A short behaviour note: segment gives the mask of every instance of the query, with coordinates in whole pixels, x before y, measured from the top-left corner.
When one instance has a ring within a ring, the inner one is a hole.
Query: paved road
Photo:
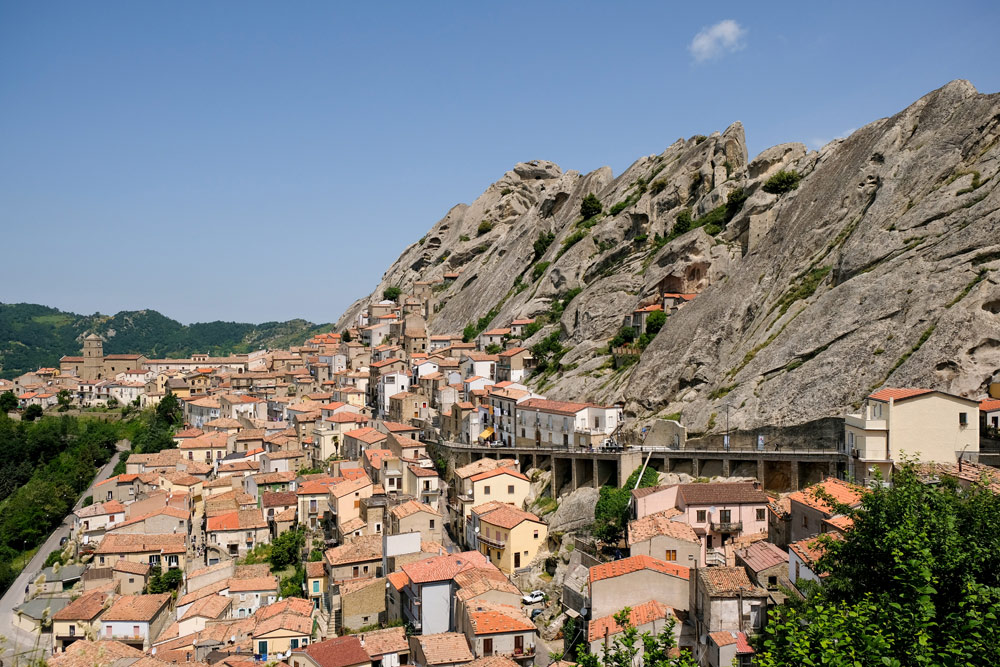
[[[24,602],[24,590],[41,569],[48,554],[57,549],[61,538],[69,535],[72,524],[72,515],[68,515],[39,549],[34,557],[17,578],[0,600],[0,632],[7,640],[0,649],[0,657],[5,665],[12,665],[25,660],[36,651],[48,653],[51,645],[47,642],[42,642],[46,646],[38,646],[38,635],[25,632],[13,625],[13,608]],[[118,442],[118,451],[100,471],[88,489],[82,493],[74,508],[79,509],[87,496],[91,495],[96,484],[110,477],[122,451],[129,449],[127,441]]]

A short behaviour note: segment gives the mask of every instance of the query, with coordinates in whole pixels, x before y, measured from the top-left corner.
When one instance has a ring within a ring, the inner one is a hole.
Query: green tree
[[[342,342],[348,343],[351,342],[352,338],[350,331],[346,329],[341,333],[341,338]]]
[[[647,316],[646,325],[646,333],[654,337],[662,328],[667,320],[666,312],[662,311],[654,311]]]
[[[675,622],[672,616],[668,615],[665,625],[658,636],[648,632],[639,634],[630,617],[631,609],[627,607],[614,615],[615,621],[623,630],[615,636],[611,645],[603,650],[600,656],[590,653],[585,643],[577,647],[577,664],[581,667],[630,667],[636,664],[641,656],[641,661],[644,667],[697,667],[697,662],[686,651],[675,655],[677,646],[673,630]]]
[[[493,343],[495,344],[489,344],[485,349],[486,354],[494,355],[500,353],[503,349],[499,344]]]
[[[303,531],[299,529],[283,532],[271,543],[270,558],[270,563],[273,569],[283,569],[292,565],[300,564],[301,558],[300,554],[305,544],[305,536]]]
[[[480,236],[485,234],[492,230],[493,226],[492,222],[488,220],[484,220],[479,223],[477,230],[477,235]]]
[[[18,404],[17,398],[12,391],[7,391],[0,394],[0,413],[5,414],[11,412],[17,408]]]
[[[690,209],[685,209],[677,215],[675,224],[672,231],[673,236],[679,236],[690,230],[692,225],[692,217]]]
[[[303,587],[305,576],[304,569],[300,563],[296,568],[293,574],[282,579],[279,586],[279,595],[284,598],[293,597],[305,598]]]
[[[22,415],[22,420],[29,422],[32,422],[36,419],[42,417],[43,413],[42,407],[36,404],[32,404],[25,409]]]
[[[806,664],[923,666],[928,665],[1000,665],[1000,521],[1000,497],[983,482],[963,488],[947,477],[934,485],[923,482],[913,464],[904,464],[889,489],[879,486],[864,495],[860,510],[852,510],[823,498],[855,521],[843,540],[822,539],[826,549],[816,568],[824,577],[824,586],[803,603],[776,608],[758,643],[758,664],[767,667],[781,667]]]
[[[470,323],[463,330],[463,342],[471,342],[479,333],[474,325]]]
[[[57,395],[57,400],[60,412],[65,412],[69,410],[72,398],[70,392],[66,389],[61,389]]]
[[[155,413],[158,420],[162,423],[168,426],[174,426],[180,424],[183,419],[183,414],[178,399],[173,393],[168,391],[156,406]]]
[[[603,205],[597,196],[593,193],[590,193],[581,200],[580,212],[584,219],[587,220],[599,214],[603,211]]]
[[[534,256],[536,260],[540,259],[548,248],[553,242],[555,238],[555,234],[551,232],[539,232],[538,238],[534,241],[533,246]]]
[[[383,299],[394,301],[398,299],[401,294],[401,288],[394,286],[386,288],[383,292]]]
[[[608,544],[616,544],[624,534],[628,524],[629,516],[629,504],[632,489],[636,486],[640,469],[635,469],[621,488],[608,485],[600,487],[598,502],[595,507],[595,521],[593,531],[596,537]],[[646,468],[639,484],[640,488],[655,486],[658,482],[659,477],[657,472],[650,468]]]

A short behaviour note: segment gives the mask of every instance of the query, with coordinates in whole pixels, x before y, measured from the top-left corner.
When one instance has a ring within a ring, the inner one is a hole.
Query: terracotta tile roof
[[[359,517],[353,517],[342,524],[340,527],[342,534],[348,535],[362,529],[367,526],[367,523]]]
[[[520,597],[521,593],[496,566],[491,564],[485,567],[478,567],[465,570],[455,575],[454,582],[459,588],[456,597],[462,600],[468,600],[489,591],[493,591],[509,593]]]
[[[839,515],[826,519],[824,519],[822,523],[833,528],[835,532],[843,532],[853,527],[855,521],[851,517],[844,515]]]
[[[409,579],[405,573],[401,570],[389,574],[387,578],[396,590],[402,590],[409,583]]]
[[[140,475],[136,474],[123,474],[117,475],[97,483],[95,486],[99,486],[110,483],[129,483],[137,479]]]
[[[108,501],[88,506],[74,512],[75,515],[81,518],[100,516],[107,514],[117,514],[124,513],[125,509],[123,504],[115,500]]]
[[[433,665],[471,662],[473,657],[464,634],[452,632],[427,635],[420,635],[415,637],[425,657],[428,667]]]
[[[219,594],[229,588],[229,578],[215,582],[189,592],[177,599],[177,606],[181,606],[193,603],[195,601],[204,597]]]
[[[732,645],[736,644],[736,650],[737,654],[752,654],[753,650],[746,637],[745,633],[733,631],[719,631],[708,634],[709,636],[716,645],[720,647]]]
[[[268,605],[257,610],[254,616],[258,622],[272,617],[279,614],[292,614],[310,618],[313,610],[312,603],[306,599],[293,597]]]
[[[754,596],[767,597],[767,591],[756,586],[751,582],[743,567],[727,567],[719,566],[698,569],[698,576],[703,586],[710,595],[716,597],[732,597],[740,594]]]
[[[344,496],[361,490],[372,485],[372,483],[366,476],[353,479],[349,479],[338,483],[330,487],[330,494],[339,498]]]
[[[791,493],[787,497],[790,501],[794,501],[826,513],[833,513],[833,508],[825,501],[815,496],[816,491],[821,490],[838,502],[844,504],[854,506],[860,503],[865,491],[862,487],[829,476],[824,480],[805,489]]]
[[[595,582],[640,571],[646,569],[686,579],[690,576],[689,568],[645,555],[638,555],[627,558],[597,565],[590,568],[589,573],[589,580],[591,584]]]
[[[835,541],[844,539],[840,533],[827,533],[788,544],[789,550],[793,552],[805,563],[809,566],[813,566],[826,551],[826,542],[829,540]]]
[[[364,442],[367,444],[374,444],[387,439],[387,435],[370,427],[366,427],[353,430],[344,433],[345,438],[348,437]]]
[[[190,520],[190,512],[173,506],[166,506],[113,525],[115,529],[146,521],[148,519],[159,516],[166,516],[178,519]]]
[[[267,527],[267,523],[260,511],[261,510],[238,510],[238,511],[207,518],[207,532],[241,530],[253,530]]]
[[[383,460],[393,457],[393,452],[388,449],[380,449],[375,448],[371,449],[365,449],[364,456],[370,467],[381,471]]]
[[[312,619],[301,615],[288,613],[282,613],[271,617],[257,624],[252,633],[253,638],[259,637],[276,630],[285,630],[295,634],[310,636],[312,629]]]
[[[108,595],[101,591],[95,591],[86,593],[75,600],[52,616],[52,620],[84,620],[89,621],[95,618],[104,608],[104,604],[107,599]]]
[[[735,551],[736,556],[740,559],[754,572],[760,572],[769,568],[788,563],[788,554],[772,543],[762,540],[751,544],[745,548]]]
[[[531,398],[519,404],[518,409],[532,409],[544,412],[569,416],[574,415],[589,407],[602,408],[606,406],[601,406],[591,403],[585,403],[561,401],[556,401],[538,398]]]
[[[482,601],[471,602],[466,611],[473,633],[477,635],[496,634],[501,633],[535,631],[535,626],[520,608],[501,604]]]
[[[145,576],[150,571],[151,567],[148,563],[136,563],[123,559],[119,559],[112,568],[116,571]]]
[[[177,432],[173,435],[174,439],[181,439],[192,438],[200,436],[204,434],[203,430],[196,428],[188,428]]]
[[[934,390],[919,388],[884,388],[869,395],[869,398],[887,402],[891,399],[897,401],[930,393]]]
[[[420,431],[420,428],[411,425],[389,421],[383,421],[382,424],[385,429],[391,433],[397,433],[415,431]]]
[[[990,412],[1000,410],[1000,399],[987,399],[980,401],[980,410],[986,412]]]
[[[133,658],[141,658],[144,654],[137,649],[117,641],[104,640],[96,641],[85,639],[80,639],[69,645],[64,652],[53,655],[46,660],[47,664],[53,667],[110,667],[120,659]]]
[[[754,483],[749,482],[720,483],[702,483],[680,484],[678,490],[678,496],[688,505],[744,504],[766,504],[769,498],[763,490],[755,487]]]
[[[473,512],[479,515],[480,521],[503,528],[511,529],[525,521],[531,521],[541,524],[545,523],[534,514],[519,509],[509,504],[503,503],[482,513],[473,508]]]
[[[194,602],[183,615],[180,620],[201,616],[210,619],[217,619],[228,610],[232,602],[232,598],[226,596],[214,595],[202,598]]]
[[[673,609],[656,600],[652,600],[633,606],[629,614],[630,621],[635,628],[659,620],[665,619],[670,615],[677,616]],[[616,622],[613,614],[593,620],[588,623],[588,642],[593,642],[602,639],[606,633],[610,636],[620,633],[623,629]]]
[[[323,561],[311,561],[306,563],[306,573],[308,578],[322,578],[325,574],[325,567]]]
[[[435,516],[441,516],[441,514],[425,504],[412,499],[392,508],[390,511],[392,515],[400,519],[408,517],[419,512],[423,512]]]
[[[662,512],[654,513],[628,523],[628,544],[632,545],[649,540],[657,536],[668,536],[673,538],[690,542],[700,542],[699,538],[691,526],[681,521],[674,521],[670,519],[683,514],[679,510],[672,508]]]
[[[326,562],[333,566],[365,561],[382,559],[382,535],[370,535],[355,538],[346,544],[328,549],[324,555]]]
[[[514,468],[511,467],[499,468],[479,473],[471,477],[471,481],[475,482],[479,481],[500,475],[506,474],[528,482],[528,478]]]
[[[511,330],[508,328],[495,328],[483,332],[481,335],[490,336],[501,336],[510,334]]]
[[[166,606],[171,598],[170,594],[128,595],[119,597],[102,616],[102,622],[115,621],[126,621],[149,622]]]
[[[433,557],[403,565],[401,569],[413,583],[423,583],[450,580],[464,570],[474,568],[482,568],[488,564],[486,557],[478,551],[468,551],[455,554],[447,554]]]
[[[425,467],[415,464],[408,464],[408,468],[415,477],[438,477],[437,472],[432,468]]]
[[[496,468],[507,468],[518,465],[515,459],[491,459],[485,458],[455,469],[454,474],[460,478],[470,478],[475,475],[488,470],[492,470]]]
[[[229,581],[229,589],[230,593],[237,593],[253,591],[278,591],[278,581],[276,576],[264,576],[262,577],[240,578],[233,577]]]
[[[219,563],[194,570],[188,574],[188,579],[194,578],[209,573],[228,569],[230,566],[230,561],[225,561]]]
[[[261,496],[262,506],[265,508],[272,507],[293,506],[297,504],[296,492],[289,491],[283,492],[275,492],[265,491]]]
[[[105,534],[94,553],[99,554],[145,553],[150,552],[165,554],[174,553],[184,553],[186,549],[186,535],[176,534],[145,535],[141,534]]]
[[[301,651],[293,651],[293,653],[305,653],[321,667],[346,667],[363,663],[367,664],[371,659],[357,636],[343,636],[311,644]]]
[[[408,644],[404,627],[393,627],[385,629],[362,633],[353,636],[363,639],[363,647],[368,656],[374,660],[387,653],[408,653]]]

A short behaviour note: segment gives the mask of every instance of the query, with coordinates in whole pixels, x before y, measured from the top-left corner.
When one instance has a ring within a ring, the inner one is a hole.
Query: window
[[[756,511],[756,521],[764,521],[766,518],[766,510],[763,508],[757,508]]]
[[[363,573],[367,574],[369,571],[369,566],[363,566]]]
[[[696,521],[699,523],[704,523],[706,520],[706,510],[697,510],[696,515]]]
[[[802,520],[802,527],[804,528],[808,528],[809,523],[808,522],[808,517],[807,515],[803,515]]]
[[[538,530],[534,530],[534,539],[539,539],[539,532]]]
[[[959,422],[960,426],[964,427],[968,425],[968,412],[959,412]]]
[[[720,510],[719,514],[720,516],[720,523],[731,523],[731,510]]]
[[[138,625],[134,625],[133,628],[133,636],[136,637],[140,636],[140,626]]]
[[[314,594],[319,592],[319,587],[320,583],[318,580],[314,581],[313,582],[313,590]]]
[[[299,640],[296,638],[292,638],[290,641],[290,648],[294,650],[298,648],[299,646]]]
[[[664,560],[669,561],[677,561],[677,550],[670,549],[665,551]]]
[[[76,629],[75,625],[70,625],[69,628],[69,635],[74,637],[76,633]]]
[[[430,519],[429,522],[429,527],[430,529],[434,529],[435,527],[435,521],[434,519]]]
[[[508,485],[507,491],[508,495],[513,495],[514,493],[514,489],[515,489],[514,485]]]
[[[489,487],[488,485],[484,487],[484,495],[490,495],[490,485]]]
[[[129,582],[130,584],[134,584],[135,582],[134,577],[129,577]]]

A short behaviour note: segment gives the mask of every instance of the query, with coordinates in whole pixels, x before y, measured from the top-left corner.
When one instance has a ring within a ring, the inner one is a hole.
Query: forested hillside
[[[9,378],[42,367],[56,367],[60,356],[79,354],[81,334],[95,332],[104,338],[104,353],[140,353],[152,358],[183,356],[198,352],[220,355],[244,352],[262,348],[279,348],[300,344],[315,333],[329,330],[329,325],[317,325],[302,319],[256,324],[219,321],[184,325],[153,310],[123,311],[111,316],[99,314],[81,315],[35,304],[0,304],[0,377]]]

